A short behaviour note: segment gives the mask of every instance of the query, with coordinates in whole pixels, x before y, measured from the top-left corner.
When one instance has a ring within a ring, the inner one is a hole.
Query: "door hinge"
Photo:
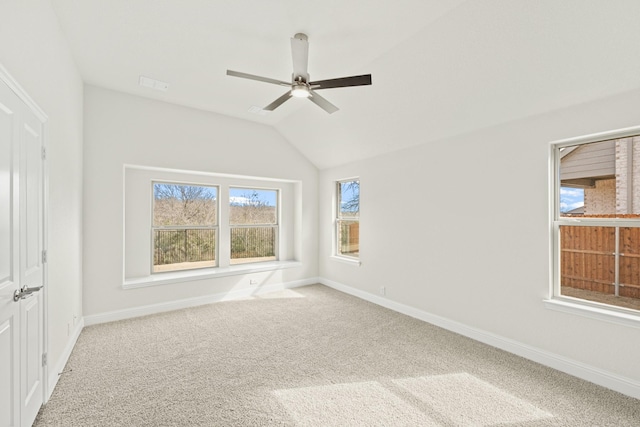
[[[43,353],[42,356],[42,365],[43,367],[47,366],[47,353]]]
[[[46,263],[47,261],[47,252],[48,251],[44,250],[42,252],[42,263]]]
[[[42,156],[42,160],[46,160],[46,148],[44,147],[42,147],[42,151],[41,156]]]

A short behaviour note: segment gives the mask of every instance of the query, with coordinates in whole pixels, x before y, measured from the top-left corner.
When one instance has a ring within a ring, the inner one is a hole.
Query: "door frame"
[[[48,189],[49,179],[49,174],[47,158],[48,154],[48,116],[11,75],[0,62],[0,80],[9,87],[42,123],[42,145],[44,158],[42,164],[42,187],[43,231],[43,251],[48,254],[48,227],[49,193]],[[43,262],[43,291],[42,295],[43,307],[43,341],[42,345],[43,353],[49,355],[49,350],[48,293],[49,289],[48,284],[48,259],[47,262]],[[51,394],[49,390],[49,361],[47,356],[47,363],[43,363],[43,403],[47,402]]]

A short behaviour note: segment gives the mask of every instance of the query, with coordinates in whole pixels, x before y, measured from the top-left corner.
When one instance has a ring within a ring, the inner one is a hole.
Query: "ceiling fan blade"
[[[339,108],[334,105],[324,98],[312,90],[309,90],[311,97],[307,98],[323,109],[328,113],[331,114],[339,110]]]
[[[294,79],[300,76],[307,82],[309,78],[307,70],[308,66],[308,50],[309,48],[307,36],[301,33],[297,33],[291,40],[291,45],[293,65],[293,75]]]
[[[290,90],[283,95],[277,99],[267,106],[263,108],[263,110],[268,111],[272,111],[274,110],[281,105],[286,101],[292,97]]]
[[[281,81],[274,79],[269,78],[240,72],[229,70],[228,69],[226,75],[233,76],[248,79],[260,81],[279,85],[284,86],[291,86],[291,83]]]
[[[372,84],[371,73],[366,75],[354,76],[324,80],[312,82],[309,83],[312,89],[316,90],[334,88],[355,86],[370,85]]]

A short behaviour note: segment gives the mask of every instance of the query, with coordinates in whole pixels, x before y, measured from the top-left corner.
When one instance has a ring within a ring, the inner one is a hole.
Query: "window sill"
[[[604,308],[594,306],[566,299],[555,298],[544,300],[544,304],[547,309],[578,315],[594,319],[622,325],[640,328],[640,315]]]
[[[355,266],[361,266],[361,262],[359,259],[343,257],[341,256],[334,255],[329,257],[331,259],[338,262],[339,262]]]
[[[302,263],[298,261],[274,261],[270,262],[266,262],[238,265],[231,266],[223,268],[210,268],[197,270],[160,273],[149,276],[138,278],[125,279],[122,285],[122,289],[133,289],[152,286],[190,281],[201,280],[260,272],[277,270],[300,267]]]

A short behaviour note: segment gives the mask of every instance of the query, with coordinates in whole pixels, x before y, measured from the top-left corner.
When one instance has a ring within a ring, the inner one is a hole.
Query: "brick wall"
[[[605,214],[610,214],[616,212],[616,179],[608,179],[606,180],[597,180],[595,183],[595,188],[586,188],[584,192],[584,215]]]
[[[620,214],[631,213],[640,213],[640,137],[636,136],[634,137],[624,138],[616,141],[616,208],[615,212]],[[632,196],[630,204],[628,199],[629,167],[628,162],[629,144],[632,144],[632,161],[631,170],[633,178],[631,182],[632,186],[631,192]]]

